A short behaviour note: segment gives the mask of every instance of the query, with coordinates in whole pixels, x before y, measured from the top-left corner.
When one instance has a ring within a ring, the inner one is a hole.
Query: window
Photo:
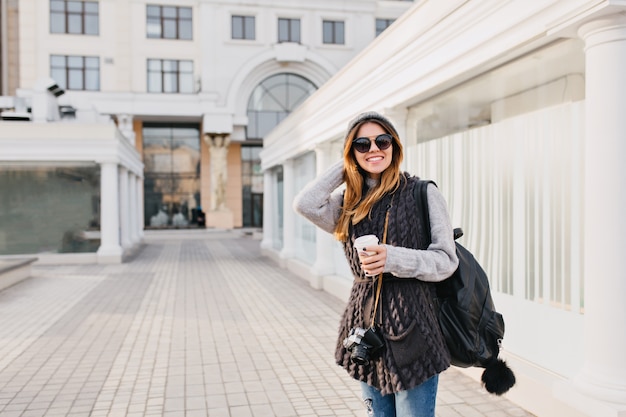
[[[242,222],[243,227],[263,227],[263,172],[261,168],[261,162],[260,153],[263,149],[261,145],[256,145],[252,146],[244,145],[241,149],[242,183]]]
[[[280,73],[265,79],[254,89],[249,99],[247,109],[248,123],[246,131],[247,140],[262,140],[265,135],[286,117],[298,106],[308,98],[317,88],[312,82],[296,74]]]
[[[198,215],[201,209],[200,202],[200,174],[201,170],[200,133],[199,125],[191,124],[178,124],[144,123],[142,131],[143,141],[144,183],[144,226],[156,228],[175,227],[182,227],[198,224]]]
[[[193,82],[193,62],[189,60],[172,60],[148,59],[148,65],[147,84],[148,92],[157,93],[194,93]]]
[[[95,35],[99,35],[99,2],[91,1],[50,0],[50,33],[80,34]]]
[[[377,17],[376,22],[376,36],[380,35],[381,33],[395,21],[395,19],[378,19]]]
[[[147,5],[147,38],[175,39],[183,39],[188,40],[192,39],[192,9],[188,7],[160,6],[158,5]]]
[[[300,19],[278,18],[278,42],[291,42],[300,43]]]
[[[54,79],[61,89],[72,90],[79,90],[100,91],[99,76],[99,57],[52,55],[50,61],[50,77]]]
[[[344,33],[344,21],[334,21],[324,20],[323,23],[323,44],[345,44]]]
[[[232,39],[240,39],[255,40],[255,18],[252,16],[232,16]]]

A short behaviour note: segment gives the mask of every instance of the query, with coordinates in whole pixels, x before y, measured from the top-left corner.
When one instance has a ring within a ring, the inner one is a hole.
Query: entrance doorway
[[[241,146],[242,175],[242,182],[243,186],[242,193],[243,200],[242,215],[243,215],[242,222],[243,227],[263,227],[263,174],[261,170],[261,166],[260,153],[263,146],[257,145],[255,146]]]
[[[200,202],[200,131],[198,125],[150,124],[145,123],[143,129],[144,181],[144,208],[145,228],[171,228],[194,227],[198,225],[198,215],[201,211]]]

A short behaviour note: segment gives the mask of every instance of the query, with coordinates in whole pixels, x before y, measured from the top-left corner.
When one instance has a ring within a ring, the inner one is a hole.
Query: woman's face
[[[379,179],[383,171],[389,167],[392,161],[393,149],[393,142],[387,149],[383,150],[379,149],[375,142],[376,136],[387,133],[381,126],[373,122],[367,122],[359,127],[354,139],[365,137],[370,139],[370,149],[364,153],[358,152],[353,146],[352,151],[359,166],[368,173],[370,178]]]

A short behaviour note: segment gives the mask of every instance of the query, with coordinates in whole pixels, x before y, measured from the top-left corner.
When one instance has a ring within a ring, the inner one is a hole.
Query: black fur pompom
[[[515,385],[516,379],[514,373],[503,360],[498,359],[493,361],[486,367],[481,379],[487,391],[496,395],[502,395]]]

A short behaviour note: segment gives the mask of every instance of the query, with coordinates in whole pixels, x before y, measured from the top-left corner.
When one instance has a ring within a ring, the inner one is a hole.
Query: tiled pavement
[[[332,362],[337,325],[344,303],[312,287],[260,254],[259,241],[241,231],[146,232],[145,246],[133,260],[120,265],[83,265],[33,266],[33,277],[0,292],[0,417],[79,416],[108,417],[129,416],[208,417],[285,416],[366,416],[359,397],[358,384]],[[531,416],[502,397],[490,396],[474,381],[452,368],[440,376],[437,416]]]

